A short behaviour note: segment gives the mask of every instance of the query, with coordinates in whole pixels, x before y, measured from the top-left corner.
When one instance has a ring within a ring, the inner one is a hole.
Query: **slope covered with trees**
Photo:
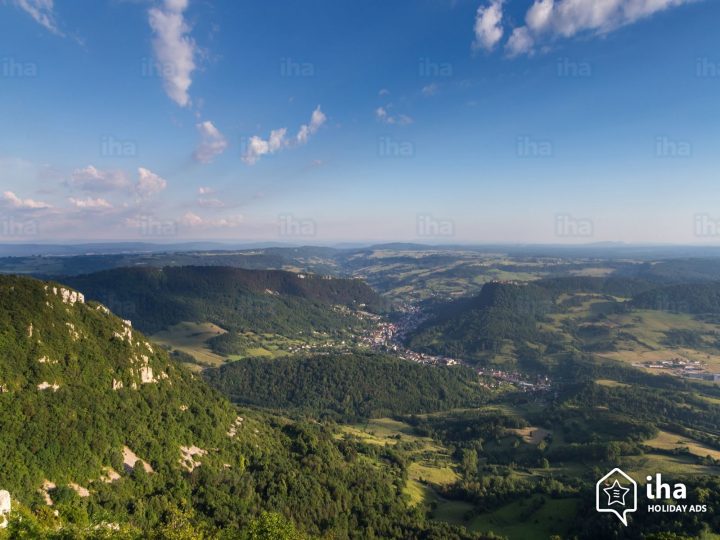
[[[88,297],[103,302],[121,316],[131,318],[140,329],[149,333],[154,333],[181,322],[212,322],[230,333],[209,344],[221,355],[240,353],[241,341],[238,336],[245,332],[278,334],[289,337],[307,336],[314,332],[336,332],[362,323],[351,311],[355,310],[382,311],[388,304],[362,281],[270,270],[249,270],[225,267],[178,267],[150,268],[144,267],[112,270],[67,278],[69,284],[87,293]]]
[[[463,367],[442,368],[417,364],[387,356],[357,353],[353,354],[270,360],[252,359],[228,364],[220,368],[206,371],[205,375],[211,384],[234,401],[241,404],[297,411],[320,417],[329,416],[347,421],[403,414],[427,413],[458,407],[481,406],[486,400],[488,393],[477,384],[477,376],[471,369]]]
[[[479,295],[466,299],[457,300],[437,309],[434,316],[409,336],[409,344],[412,349],[465,358],[478,358],[488,352],[498,352],[507,341],[519,346],[527,342],[540,340],[542,337],[537,327],[537,321],[552,308],[552,295],[544,289],[531,284],[524,285],[493,282],[485,285]]]
[[[384,452],[368,454],[361,445],[336,440],[330,430],[318,423],[298,423],[247,410],[239,411],[196,376],[170,360],[165,352],[154,348],[141,335],[98,303],[86,303],[76,292],[56,284],[15,277],[0,277],[0,487],[11,492],[16,510],[8,530],[11,538],[55,537],[60,538],[301,538],[305,536],[345,538],[471,538],[459,529],[429,523],[421,511],[410,508],[402,492],[406,471],[398,460]]]
[[[716,315],[720,314],[720,282],[712,282],[710,283],[678,284],[653,289],[636,295],[631,301],[634,308],[683,312],[698,315],[709,314]]]

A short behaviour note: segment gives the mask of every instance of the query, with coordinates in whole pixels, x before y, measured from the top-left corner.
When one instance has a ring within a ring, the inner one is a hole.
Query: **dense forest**
[[[644,309],[664,310],[698,315],[707,314],[720,315],[720,283],[713,282],[711,283],[679,284],[653,289],[637,295],[632,300],[632,305],[637,308]]]
[[[488,392],[478,385],[476,376],[470,368],[458,367],[441,368],[413,363],[387,356],[357,353],[353,354],[277,359],[252,359],[228,364],[218,369],[207,370],[205,374],[210,384],[239,404],[299,412],[322,418],[327,417],[350,422],[362,419],[396,415],[439,411],[453,408],[478,406],[487,401]]]

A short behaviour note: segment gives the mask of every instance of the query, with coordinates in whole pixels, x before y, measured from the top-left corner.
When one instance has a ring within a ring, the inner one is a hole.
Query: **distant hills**
[[[329,332],[358,324],[358,319],[351,314],[351,310],[383,311],[389,304],[361,280],[339,279],[316,275],[270,270],[250,270],[226,267],[191,267],[154,268],[148,267],[115,269],[86,275],[67,277],[65,281],[86,293],[88,297],[102,301],[123,317],[132,318],[140,329],[150,334],[184,321],[213,323],[232,333],[250,332],[280,334],[286,336],[308,335],[314,332]],[[230,335],[222,340],[223,350],[233,341]]]

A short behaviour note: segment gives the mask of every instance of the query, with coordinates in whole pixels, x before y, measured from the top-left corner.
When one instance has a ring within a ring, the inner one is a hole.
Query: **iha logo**
[[[637,482],[619,468],[615,468],[599,480],[596,485],[596,508],[598,512],[615,514],[622,523],[627,526],[627,514],[637,511],[638,495]]]
[[[638,486],[634,479],[618,468],[615,468],[596,483],[596,508],[598,512],[615,514],[626,527],[628,524],[628,514],[637,511],[638,505]],[[649,503],[646,510],[650,513],[661,513],[688,512],[695,513],[707,511],[707,505],[701,504],[683,504],[687,496],[687,486],[682,483],[669,484],[662,481],[662,474],[658,473],[654,476],[646,476],[645,495]],[[678,504],[664,504],[661,502],[670,500]]]

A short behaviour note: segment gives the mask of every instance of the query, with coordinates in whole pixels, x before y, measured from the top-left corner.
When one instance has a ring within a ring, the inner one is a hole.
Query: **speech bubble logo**
[[[619,468],[615,468],[599,480],[596,485],[596,508],[598,512],[605,513],[611,513],[617,516],[620,521],[626,526],[628,525],[627,514],[637,511],[637,503],[638,499],[637,490],[637,482]]]

